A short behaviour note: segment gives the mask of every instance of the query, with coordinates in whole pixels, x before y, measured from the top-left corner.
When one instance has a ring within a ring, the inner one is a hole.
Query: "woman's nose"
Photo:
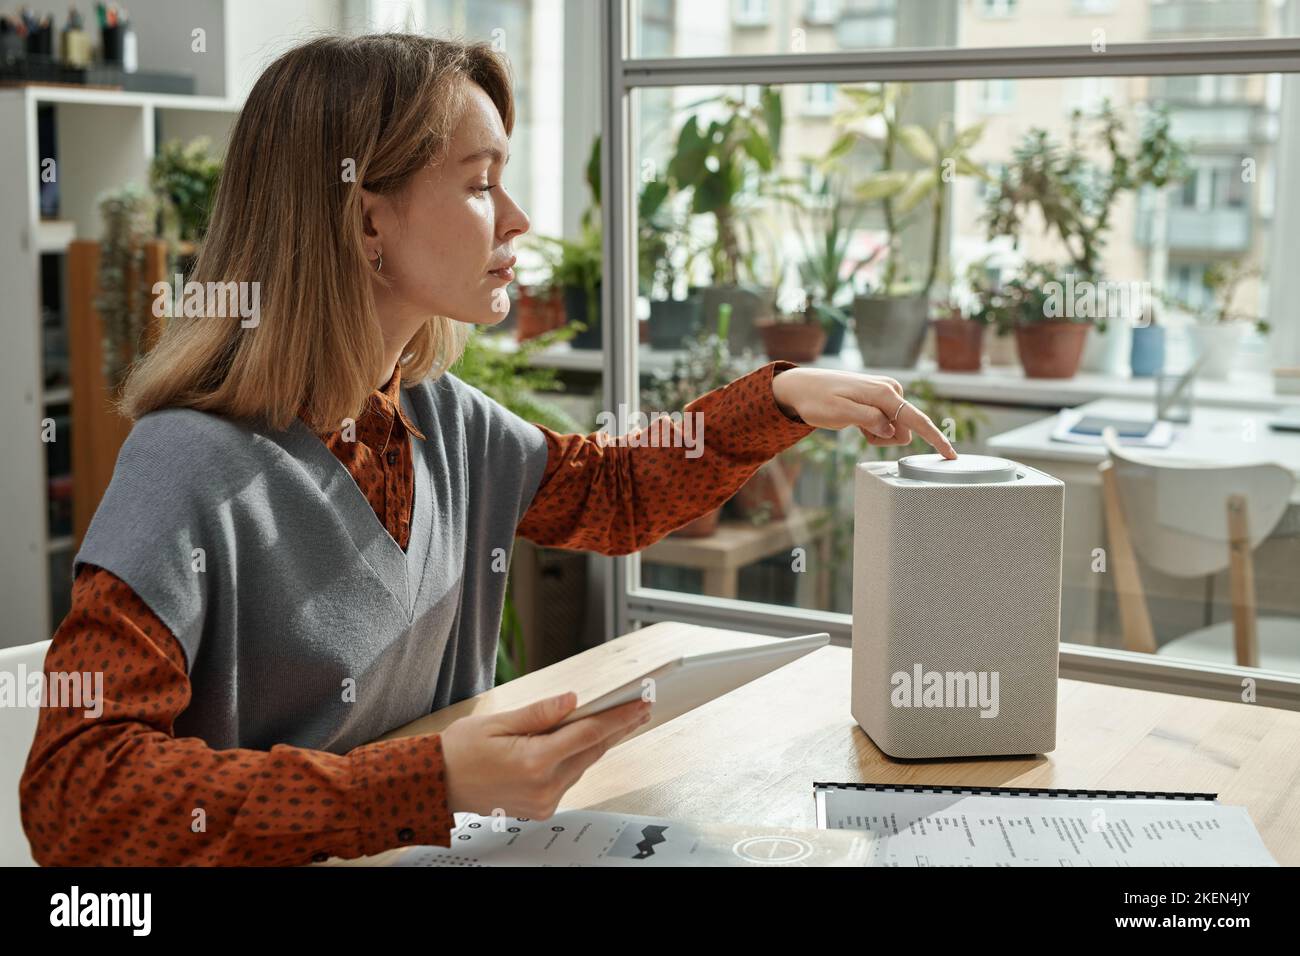
[[[508,198],[508,207],[500,221],[503,241],[528,232],[530,226],[530,220],[524,211],[514,202],[513,198]]]

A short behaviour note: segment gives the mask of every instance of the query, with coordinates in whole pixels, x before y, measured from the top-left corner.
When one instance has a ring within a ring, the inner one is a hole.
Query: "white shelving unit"
[[[149,164],[160,142],[208,135],[216,151],[223,151],[240,106],[224,98],[136,93],[63,87],[28,86],[0,90],[0,166],[5,174],[0,185],[0,273],[3,277],[0,316],[5,333],[0,362],[0,446],[4,451],[0,483],[0,605],[4,607],[0,646],[13,646],[48,638],[58,624],[52,612],[67,598],[61,568],[71,564],[73,537],[50,534],[46,446],[42,439],[42,421],[67,405],[76,428],[76,397],[67,384],[45,388],[42,334],[42,255],[61,255],[72,239],[100,238],[101,227],[97,201],[101,193],[131,181],[147,186]],[[42,171],[38,139],[38,115],[45,106],[54,110],[59,219],[41,220],[39,198]],[[71,435],[55,432],[55,441],[70,441]]]
[[[139,39],[140,69],[189,72],[194,76],[196,95],[157,94],[59,86],[0,87],[0,317],[5,334],[0,352],[0,567],[0,648],[48,639],[59,622],[52,619],[55,562],[72,559],[73,539],[49,534],[46,453],[40,426],[49,409],[70,404],[72,428],[76,421],[76,398],[67,387],[44,388],[42,337],[41,256],[61,254],[71,239],[97,239],[102,234],[97,203],[100,192],[134,181],[146,186],[148,166],[160,143],[209,135],[215,151],[222,153],[243,100],[266,64],[311,33],[364,29],[372,18],[371,0],[136,0],[129,6]],[[41,221],[39,213],[40,172],[37,113],[46,106],[54,108],[60,209],[58,221]]]

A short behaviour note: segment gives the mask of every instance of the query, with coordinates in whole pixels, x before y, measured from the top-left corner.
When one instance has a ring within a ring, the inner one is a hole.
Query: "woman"
[[[56,633],[45,664],[48,672],[103,672],[102,715],[45,707],[21,784],[23,825],[40,864],[290,864],[371,854],[403,844],[448,844],[456,810],[545,818],[589,766],[648,716],[639,701],[553,730],[577,702],[572,692],[512,712],[459,719],[437,735],[372,742],[392,728],[491,687],[510,549],[516,533],[543,545],[626,555],[724,502],[762,463],[819,427],[860,427],[874,444],[908,443],[913,428],[951,457],[952,447],[891,379],[770,364],[690,403],[706,428],[703,454],[689,458],[668,443],[620,446],[527,423],[448,372],[472,326],[499,322],[516,242],[530,222],[500,184],[515,114],[506,63],[486,45],[392,35],[314,40],[283,55],[258,79],[236,124],[194,281],[255,283],[256,321],[220,309],[176,316],[127,382],[122,408],[136,421],[74,564],[73,608]]]

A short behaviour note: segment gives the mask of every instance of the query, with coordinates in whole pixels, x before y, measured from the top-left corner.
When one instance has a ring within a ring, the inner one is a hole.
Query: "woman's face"
[[[483,88],[470,82],[468,105],[450,143],[445,161],[426,167],[414,176],[402,198],[395,200],[363,190],[367,249],[371,257],[382,251],[382,273],[389,278],[391,288],[375,285],[380,316],[387,337],[413,330],[430,315],[442,315],[458,321],[487,325],[499,323],[510,309],[506,290],[514,274],[493,272],[513,263],[513,241],[529,229],[529,218],[509,196],[500,180],[509,155],[509,143],[498,111]]]

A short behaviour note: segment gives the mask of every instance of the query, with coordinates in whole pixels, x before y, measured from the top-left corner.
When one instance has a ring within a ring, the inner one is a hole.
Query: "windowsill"
[[[847,342],[839,356],[823,356],[807,367],[867,372],[895,377],[905,388],[913,381],[923,378],[933,384],[940,397],[959,401],[1044,408],[1071,407],[1098,399],[1155,399],[1155,380],[1134,377],[1082,371],[1069,379],[1028,379],[1019,366],[987,366],[978,373],[939,372],[932,360],[922,359],[914,369],[896,369],[864,366],[858,350]],[[1225,408],[1273,409],[1296,402],[1296,397],[1274,394],[1271,375],[1241,372],[1226,381],[1197,380],[1193,387],[1197,404]],[[568,371],[599,373],[603,368],[602,351],[574,349],[567,343],[560,343],[535,356],[534,365]],[[643,374],[671,370],[674,359],[684,353],[679,350],[653,350],[643,343],[638,350],[638,367]],[[756,368],[771,360],[759,353],[751,364]],[[501,335],[503,347],[514,349],[514,338]]]

